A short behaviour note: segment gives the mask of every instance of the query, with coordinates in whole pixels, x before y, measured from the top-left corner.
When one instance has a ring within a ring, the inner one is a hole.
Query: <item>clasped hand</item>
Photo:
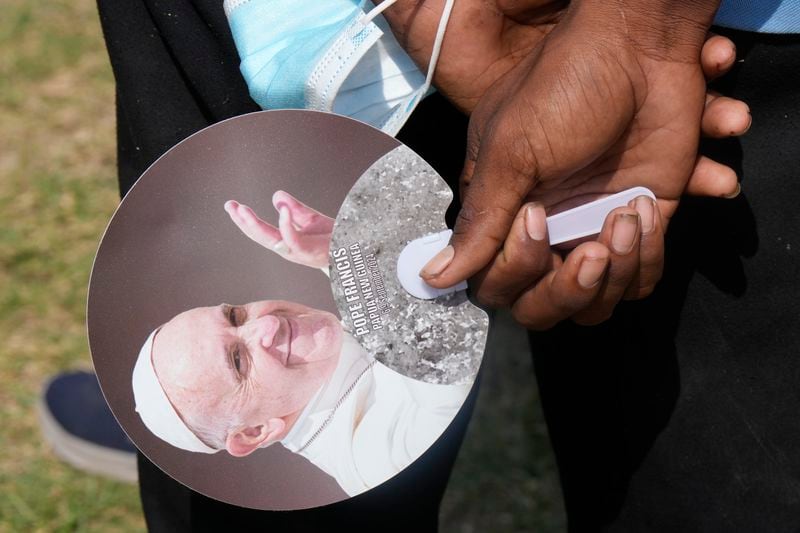
[[[746,104],[706,91],[707,81],[728,71],[735,59],[733,44],[723,37],[652,44],[651,39],[637,40],[631,21],[614,10],[604,12],[556,1],[510,1],[459,0],[452,13],[434,79],[435,86],[458,107],[470,114],[467,155],[461,181],[462,206],[450,245],[427,265],[421,274],[432,287],[448,287],[468,278],[478,301],[491,306],[510,306],[517,321],[532,329],[545,329],[566,318],[588,325],[607,319],[621,298],[642,298],[652,291],[663,272],[663,235],[683,193],[727,197],[739,192],[734,170],[697,154],[699,135],[721,137],[745,133],[751,121]],[[567,251],[549,249],[544,216],[637,185],[647,186],[658,196],[655,203],[644,196],[610,214],[599,237]],[[444,0],[404,0],[384,12],[400,42],[424,70]]]

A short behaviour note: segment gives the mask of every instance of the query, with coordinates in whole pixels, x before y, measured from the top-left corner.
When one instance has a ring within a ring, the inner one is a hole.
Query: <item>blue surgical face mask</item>
[[[373,5],[363,0],[225,0],[224,7],[241,60],[241,71],[253,98],[263,109],[302,108],[337,113],[361,120],[394,136],[428,91],[445,28],[454,0],[447,0],[427,78],[418,68],[397,42],[380,13],[397,0],[386,0],[367,15],[363,7]]]

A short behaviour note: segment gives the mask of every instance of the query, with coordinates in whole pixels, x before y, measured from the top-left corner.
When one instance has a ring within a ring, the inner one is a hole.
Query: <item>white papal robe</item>
[[[445,385],[424,383],[404,376],[377,362],[358,379],[373,359],[349,334],[345,333],[339,362],[330,380],[316,393],[281,443],[288,449],[303,456],[334,478],[349,496],[356,495],[380,484],[401,471],[426,451],[448,426],[463,403],[470,389],[470,385]],[[336,405],[358,378],[356,385],[336,410],[330,421],[305,449],[301,449],[321,427]]]

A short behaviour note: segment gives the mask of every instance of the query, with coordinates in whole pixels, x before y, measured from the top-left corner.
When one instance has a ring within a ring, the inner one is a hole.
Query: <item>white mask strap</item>
[[[435,38],[427,72],[424,88],[425,92],[431,85],[440,53],[446,29],[454,4],[454,0],[446,0],[444,8],[440,19]],[[372,9],[364,18],[363,23],[366,25],[376,17],[397,2],[397,0],[384,0],[382,3]]]
[[[373,8],[370,12],[366,14],[363,20],[364,25],[366,25],[376,17],[380,15],[384,11],[390,7],[398,1],[396,0],[384,0],[383,2]]]
[[[440,53],[445,34],[446,29],[454,4],[454,0],[446,0],[446,2],[441,16],[435,39],[426,77],[425,87],[427,88],[431,85]]]

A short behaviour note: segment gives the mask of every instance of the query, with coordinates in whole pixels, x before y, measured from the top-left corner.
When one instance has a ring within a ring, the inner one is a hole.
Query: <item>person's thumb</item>
[[[461,184],[468,184],[462,198],[462,207],[457,218],[450,244],[426,264],[419,274],[431,287],[442,288],[453,286],[477,273],[493,260],[506,238],[523,201],[533,184],[535,165],[530,169],[528,164],[521,168],[508,158],[509,150],[514,148],[496,140],[487,139],[481,146],[473,164],[468,160],[461,180]]]
[[[303,246],[302,237],[295,227],[292,214],[290,208],[284,205],[279,208],[279,227],[283,242],[287,247],[290,252],[297,253],[303,250]]]

